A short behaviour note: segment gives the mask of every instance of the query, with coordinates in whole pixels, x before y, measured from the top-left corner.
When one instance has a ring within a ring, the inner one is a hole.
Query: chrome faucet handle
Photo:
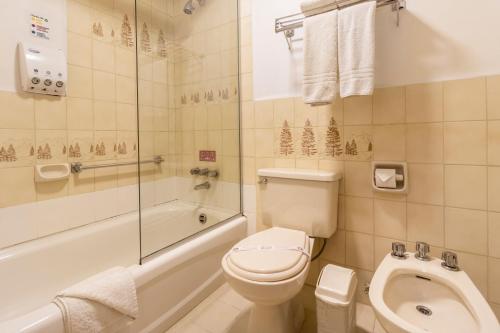
[[[425,261],[429,261],[431,259],[428,255],[428,254],[430,251],[430,247],[428,243],[422,242],[417,242],[416,245],[416,249],[415,258],[419,260]]]
[[[217,170],[212,170],[208,171],[207,175],[208,177],[217,178],[219,175],[219,171]]]
[[[391,255],[393,258],[400,259],[406,259],[406,253],[405,255],[406,250],[406,247],[404,243],[397,242],[393,242],[392,245],[392,250]]]
[[[460,269],[458,265],[458,257],[456,253],[449,251],[444,251],[442,254],[441,258],[443,261],[441,264],[442,267],[448,270],[455,271],[459,271]]]
[[[190,174],[193,175],[199,175],[201,170],[199,169],[201,168],[196,167],[194,169],[193,167],[190,171]]]
[[[209,174],[209,170],[208,168],[204,168],[200,170],[199,171],[199,175],[203,176],[207,176]]]

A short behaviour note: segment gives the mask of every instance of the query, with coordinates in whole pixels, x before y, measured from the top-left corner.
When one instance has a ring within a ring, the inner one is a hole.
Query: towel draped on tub
[[[131,274],[127,269],[120,267],[116,267],[91,277],[58,293],[53,302],[60,308],[63,316],[65,329],[66,333],[78,333],[117,332],[137,318],[138,312],[138,304],[135,283]]]

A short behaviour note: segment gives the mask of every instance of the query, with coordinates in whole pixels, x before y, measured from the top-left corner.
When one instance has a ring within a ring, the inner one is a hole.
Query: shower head
[[[197,0],[198,5],[194,5],[196,4],[192,1],[194,0],[188,0],[183,9],[184,13],[191,16],[198,6],[202,6],[204,5],[206,0]]]

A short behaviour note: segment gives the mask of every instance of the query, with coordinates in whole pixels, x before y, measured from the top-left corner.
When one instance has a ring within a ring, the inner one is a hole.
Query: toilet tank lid
[[[337,172],[317,170],[299,169],[273,168],[258,169],[257,175],[263,177],[280,178],[293,179],[315,181],[320,181],[329,182],[336,181],[342,178],[341,174]]]

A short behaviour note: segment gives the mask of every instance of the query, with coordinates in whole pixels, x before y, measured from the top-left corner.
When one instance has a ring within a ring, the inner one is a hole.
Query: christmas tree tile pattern
[[[343,149],[340,134],[337,123],[333,116],[330,120],[329,125],[327,129],[326,136],[326,141],[325,146],[326,150],[325,152],[326,156],[333,157],[337,157],[343,155]]]
[[[346,161],[347,160],[368,161],[372,159],[373,155],[373,140],[371,131],[368,127],[364,126],[350,126],[345,128],[345,150],[344,152]]]
[[[301,145],[302,155],[309,157],[313,156],[317,154],[316,141],[314,132],[313,128],[309,119],[307,119],[305,123],[302,135],[302,140]]]
[[[131,25],[127,14],[124,14],[124,15],[121,27],[121,45],[127,47],[133,47],[134,45],[134,39]]]
[[[151,51],[151,43],[149,31],[147,24],[144,22],[142,26],[141,36],[140,41],[141,39],[141,50],[146,53],[150,53]]]
[[[280,155],[284,156],[288,156],[293,154],[294,152],[294,146],[292,133],[289,125],[287,120],[285,120],[283,124],[283,125],[280,136]]]
[[[157,46],[157,54],[159,57],[166,58],[167,56],[167,52],[166,41],[165,39],[163,30],[160,29],[158,37]]]

